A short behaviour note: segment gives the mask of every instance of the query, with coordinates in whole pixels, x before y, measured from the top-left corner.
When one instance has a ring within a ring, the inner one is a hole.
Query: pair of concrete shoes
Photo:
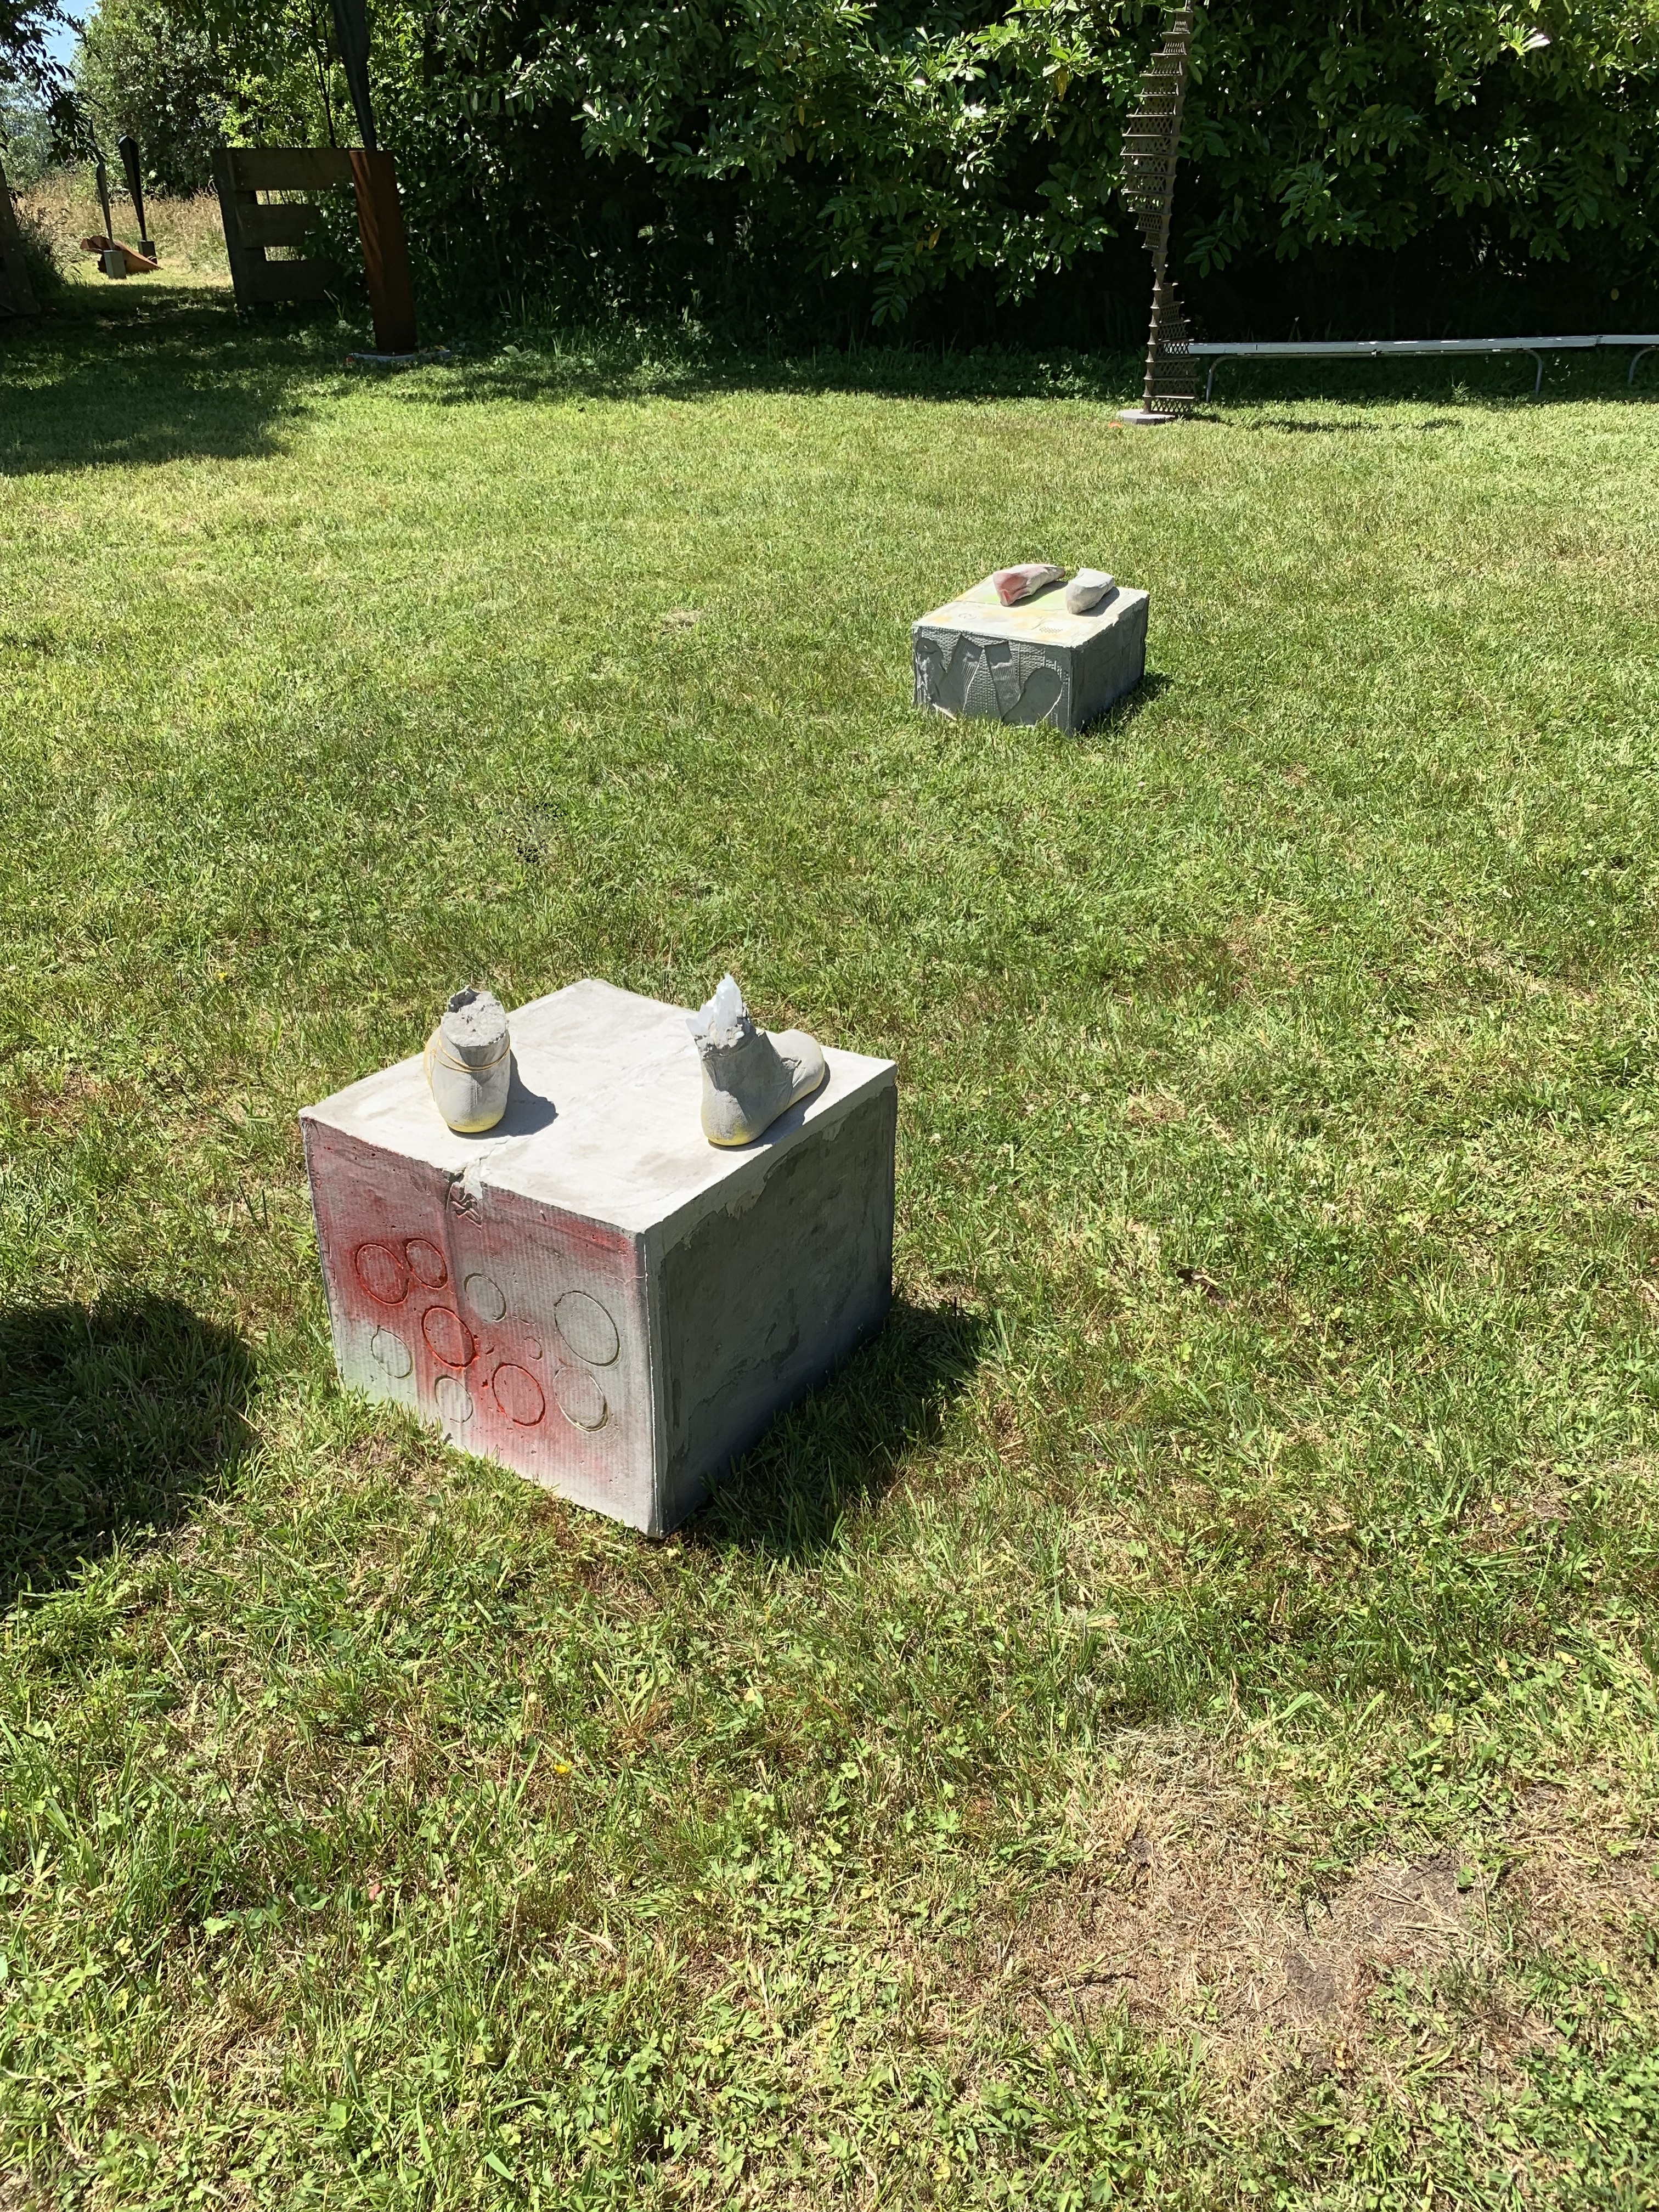
[[[788,1108],[817,1092],[826,1075],[823,1050],[809,1035],[793,1030],[774,1036],[756,1026],[733,978],[728,972],[709,1001],[688,1023],[702,1067],[702,1127],[711,1145],[737,1147],[754,1141]],[[468,988],[454,994],[425,1048],[424,1068],[436,1104],[447,1126],[460,1133],[481,1133],[496,1126],[506,1111],[512,1079],[511,1042],[506,1013],[492,993]]]

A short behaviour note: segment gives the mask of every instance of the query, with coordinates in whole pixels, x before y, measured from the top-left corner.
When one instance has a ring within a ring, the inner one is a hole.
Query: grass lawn
[[[381,383],[346,377],[333,332],[236,327],[216,294],[131,283],[0,347],[0,1295],[1,2204],[41,2206],[1633,2207],[1659,2203],[1659,1375],[1658,974],[1659,416],[1614,359],[1559,367],[1534,406],[1528,363],[1329,373],[1303,398],[1240,369],[1217,416],[1152,435],[1111,426],[1131,364],[710,369],[520,347]],[[678,1537],[654,1547],[342,1395],[334,1380],[295,1116],[301,1106],[419,1046],[443,994],[470,976],[514,1003],[587,975],[692,1003],[731,965],[761,1017],[900,1063],[898,1304],[884,1335],[754,1451]],[[922,720],[909,705],[908,621],[1005,559],[1102,563],[1152,590],[1152,678],[1130,708],[1084,738]]]

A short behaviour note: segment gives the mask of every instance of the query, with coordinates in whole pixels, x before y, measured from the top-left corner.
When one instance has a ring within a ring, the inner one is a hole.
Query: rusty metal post
[[[412,354],[417,347],[411,270],[393,157],[390,152],[358,148],[349,149],[377,350],[388,355]]]

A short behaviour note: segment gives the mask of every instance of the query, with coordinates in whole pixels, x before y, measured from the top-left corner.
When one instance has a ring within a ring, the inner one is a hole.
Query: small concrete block
[[[1020,605],[1005,608],[988,580],[915,622],[912,630],[915,702],[957,717],[1046,725],[1069,732],[1083,728],[1139,683],[1144,674],[1149,602],[1147,592],[1118,586],[1090,614],[1072,614],[1064,606],[1064,584],[1056,584]]]
[[[438,1114],[416,1056],[355,1085],[301,1116],[337,1360],[347,1385],[408,1407],[465,1450],[494,1458],[548,1488],[655,1535],[671,1530],[704,1499],[711,1479],[880,1325],[890,1301],[896,1086],[892,1062],[826,1048],[826,1083],[742,1150],[712,1147],[700,1129],[701,1066],[681,1009],[586,980],[510,1014],[516,1078],[504,1120],[482,1137],[452,1133]]]

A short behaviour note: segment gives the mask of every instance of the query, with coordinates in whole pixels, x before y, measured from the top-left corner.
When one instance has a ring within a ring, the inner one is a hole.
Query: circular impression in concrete
[[[499,1321],[506,1314],[507,1302],[504,1292],[497,1283],[485,1273],[472,1273],[465,1277],[463,1287],[468,1304],[487,1322]]]
[[[555,1319],[561,1336],[576,1356],[592,1365],[603,1366],[616,1361],[619,1349],[618,1334],[611,1316],[603,1304],[587,1293],[574,1290],[563,1295],[555,1304]]]
[[[445,1420],[459,1424],[471,1419],[475,1409],[472,1395],[457,1376],[445,1375],[439,1377],[434,1387],[434,1397],[439,1413]]]
[[[607,1400],[594,1376],[578,1370],[566,1370],[555,1377],[555,1392],[562,1411],[573,1425],[586,1431],[596,1430],[605,1424],[608,1412]]]
[[[427,1288],[433,1289],[442,1286],[447,1279],[447,1269],[443,1255],[438,1247],[428,1240],[416,1238],[406,1241],[404,1249],[410,1272],[416,1282]]]
[[[423,1335],[433,1353],[445,1366],[463,1370],[472,1359],[476,1347],[471,1334],[452,1310],[434,1305],[425,1313],[422,1324]]]
[[[532,1426],[541,1421],[545,1409],[545,1397],[537,1379],[522,1367],[512,1363],[497,1365],[491,1380],[497,1405],[507,1417],[519,1425]]]
[[[411,1352],[406,1344],[396,1334],[384,1328],[378,1328],[371,1338],[369,1346],[371,1356],[393,1379],[405,1378],[411,1371],[413,1364]]]
[[[353,1269],[362,1287],[374,1302],[387,1306],[399,1304],[408,1294],[409,1281],[403,1257],[386,1244],[369,1241],[357,1247],[353,1255]]]

